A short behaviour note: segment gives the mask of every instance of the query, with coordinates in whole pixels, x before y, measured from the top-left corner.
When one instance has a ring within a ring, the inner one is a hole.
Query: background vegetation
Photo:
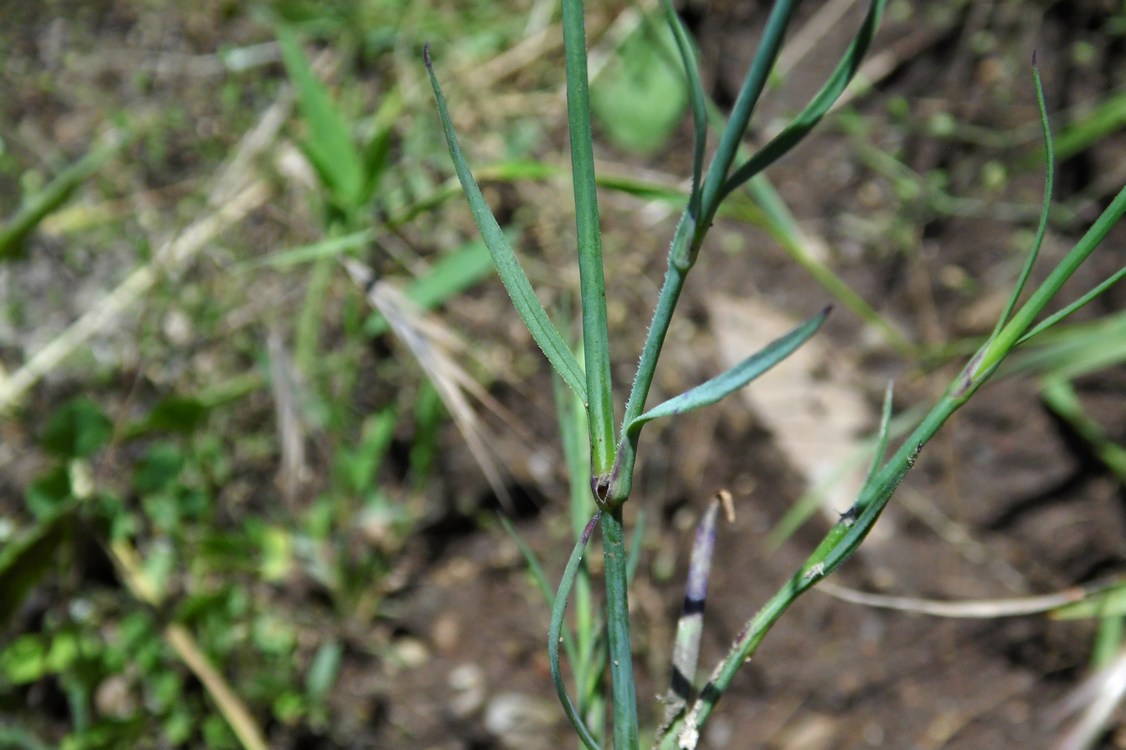
[[[542,656],[547,610],[493,511],[502,510],[556,578],[572,542],[567,482],[550,375],[495,279],[452,175],[421,58],[429,40],[458,129],[492,205],[554,318],[568,320],[577,303],[558,10],[546,2],[432,4],[369,0],[325,3],[9,3],[0,12],[0,646],[0,745],[20,747],[558,747],[567,735]],[[950,379],[999,313],[1036,225],[1044,171],[1028,60],[1038,49],[1061,161],[1045,256],[1058,259],[1126,181],[1125,8],[1105,2],[892,3],[860,85],[814,139],[769,174],[777,190],[739,197],[719,223],[654,388],[669,396],[711,376],[775,315],[796,321],[835,301],[826,335],[836,363],[799,365],[787,378],[808,377],[813,429],[777,390],[655,431],[630,513],[646,512],[634,612],[642,696],[662,691],[693,522],[720,487],[736,495],[737,526],[720,537],[705,653],[716,656],[825,529],[816,509],[844,510],[827,487],[875,427],[886,378],[897,376],[905,403],[918,403]],[[1120,287],[1030,354],[927,455],[885,537],[846,571],[850,585],[919,597],[1008,599],[1098,581],[1122,571],[1126,333]],[[1072,694],[1089,710],[1108,692],[1081,682],[1090,665],[1121,662],[1121,611],[1103,604],[1080,619],[938,623],[820,598],[800,605],[722,705],[707,746],[737,746],[749,728],[769,747],[1002,747],[1068,739],[1066,721],[1048,711]],[[587,9],[612,333],[640,344],[692,159],[686,97],[654,4],[602,3]],[[762,140],[820,84],[863,9],[847,2],[805,7],[753,138]],[[767,8],[689,3],[684,7],[718,108],[728,107]],[[1080,292],[1124,266],[1121,227],[1074,286]],[[1115,748],[1114,722],[1103,715],[1082,741]],[[750,325],[716,326],[742,314]]]

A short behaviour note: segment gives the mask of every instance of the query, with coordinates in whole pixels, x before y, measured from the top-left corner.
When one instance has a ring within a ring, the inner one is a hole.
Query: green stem
[[[613,705],[614,750],[636,750],[639,742],[636,694],[633,676],[628,607],[628,567],[621,507],[603,512],[601,521],[603,538],[608,638]]]
[[[564,0],[563,5],[563,21],[571,159],[575,202],[582,306],[583,336],[588,402],[587,406],[591,444],[592,473],[595,477],[608,473],[614,459],[614,422],[604,276],[594,164],[587,66],[587,55],[582,0]]]
[[[702,190],[701,203],[702,217],[695,226],[695,235],[688,247],[689,257],[682,259],[691,263],[701,244],[722,199],[724,186],[746,130],[752,113],[780,50],[783,36],[794,10],[795,2],[787,0],[779,0],[774,3],[756,53],[732,110],[727,126],[721,134],[712,163],[709,167]]]
[[[671,246],[666,273],[643,348],[626,407],[621,429],[616,461],[612,474],[606,503],[612,507],[625,502],[630,495],[639,434],[629,435],[627,429],[632,421],[644,412],[645,403],[655,374],[656,365],[687,275],[687,269],[680,268],[675,261],[679,251],[694,233],[694,223],[686,212],[682,217]]]

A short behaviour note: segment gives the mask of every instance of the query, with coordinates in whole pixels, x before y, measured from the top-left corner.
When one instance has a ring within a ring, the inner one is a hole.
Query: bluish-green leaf
[[[516,309],[536,342],[559,374],[584,402],[588,402],[584,373],[562,336],[551,321],[535,293],[512,248],[486,202],[473,176],[458,142],[448,111],[446,101],[433,71],[427,46],[425,53],[427,71],[435,96],[442,125],[457,175],[468,200],[473,218],[489,250],[500,277]]]
[[[721,196],[725,196],[760,172],[787,152],[805,137],[837,100],[855,75],[878,28],[887,0],[872,0],[861,28],[831,76],[802,112],[791,121],[782,131],[731,174],[724,184]]]
[[[745,386],[791,354],[815,333],[825,320],[831,308],[827,308],[786,335],[772,342],[761,350],[720,375],[673,398],[653,408],[631,421],[628,430],[633,434],[646,423],[654,419],[682,414],[714,403]]]

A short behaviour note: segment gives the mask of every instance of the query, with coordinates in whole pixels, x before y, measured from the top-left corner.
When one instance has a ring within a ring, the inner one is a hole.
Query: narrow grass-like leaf
[[[1041,213],[1032,247],[1016,283],[1004,309],[998,319],[995,327],[990,335],[990,339],[996,338],[1012,314],[1026,285],[1042,245],[1047,229],[1054,183],[1054,148],[1039,71],[1034,65],[1033,70],[1036,95],[1044,143],[1045,159],[1046,165],[1045,188]]]
[[[354,142],[350,128],[325,87],[313,72],[292,29],[284,24],[278,24],[277,34],[284,64],[297,92],[299,109],[309,128],[309,136],[304,145],[311,162],[339,206],[345,210],[358,208],[365,185],[361,168],[363,158]]]
[[[725,183],[720,194],[720,200],[759,173],[799,143],[820,121],[840,96],[856,74],[878,28],[886,5],[886,0],[872,0],[862,26],[829,79],[800,114],[795,117],[783,130],[732,173]]]
[[[1031,374],[1070,380],[1086,374],[1126,363],[1126,310],[1091,321],[1072,325],[1046,333],[1033,345],[1025,348],[1000,370],[1002,377],[1017,374]]]
[[[1062,128],[1057,140],[1056,149],[1060,159],[1065,160],[1082,152],[1101,139],[1121,130],[1126,123],[1126,91],[1119,90],[1098,103],[1094,109]]]
[[[568,652],[576,687],[578,710],[595,739],[601,739],[604,731],[605,714],[599,688],[605,665],[605,642],[601,639],[602,627],[593,596],[591,576],[584,565],[579,571],[574,588],[574,613],[575,649]],[[590,461],[589,441],[585,410],[574,394],[565,386],[559,377],[553,377],[553,391],[568,480],[571,526],[575,538],[580,537],[596,505],[590,490]],[[570,648],[566,639],[564,647]]]
[[[819,509],[824,507],[824,499],[831,487],[848,473],[862,464],[865,459],[871,460],[872,451],[880,455],[879,463],[875,464],[877,469],[882,463],[885,449],[878,449],[879,435],[873,440],[867,441],[856,449],[848,459],[837,466],[820,481],[805,492],[790,508],[771,530],[767,536],[767,550],[775,550]],[[889,437],[901,437],[916,426],[925,413],[925,408],[913,407],[890,420],[888,428]],[[869,482],[873,479],[870,474],[865,482]]]
[[[1031,330],[1031,323],[1057,294],[1064,284],[1097,247],[1126,212],[1126,187],[1124,187],[1088,230],[1056,266],[1011,320],[967,367],[964,377],[963,388],[970,387],[992,371],[1009,352]]]
[[[489,208],[472,174],[456,137],[445,99],[433,70],[428,45],[424,51],[427,71],[435,96],[441,121],[455,169],[469,203],[474,220],[491,254],[499,275],[514,305],[533,337],[557,372],[586,405],[588,398],[584,372],[536,296],[507,239]]]
[[[862,320],[877,329],[897,352],[914,357],[915,349],[911,342],[858,294],[823,261],[807,250],[801,231],[784,201],[765,175],[760,174],[747,182],[747,189],[757,210],[748,216],[745,212],[737,218],[751,221],[764,228],[781,246],[784,251],[815,280]],[[734,200],[724,203],[730,206]]]
[[[1042,397],[1050,408],[1085,440],[1104,464],[1118,479],[1121,483],[1126,484],[1126,448],[1110,439],[1105,430],[1083,407],[1072,385],[1067,381],[1057,377],[1045,379],[1041,392]]]
[[[498,513],[497,517],[503,528],[516,545],[524,559],[533,580],[549,608],[554,608],[555,593],[551,587],[545,572],[538,558],[521,536],[506,516],[502,513]],[[575,664],[577,656],[574,646],[574,639],[570,629],[563,624],[561,636],[568,660]]]
[[[761,350],[725,372],[653,408],[631,421],[628,430],[630,434],[636,434],[644,424],[658,418],[683,414],[714,403],[745,386],[790,355],[815,333],[828,316],[831,308],[826,308],[786,335],[772,342]]]
[[[699,217],[701,183],[707,136],[707,112],[706,99],[692,41],[670,0],[661,0],[667,22],[673,33],[686,77],[693,116],[694,139],[692,175],[688,214],[694,217]]]
[[[1073,302],[1043,320],[1017,340],[1018,346],[1030,340],[1064,320],[1108,290],[1124,278],[1126,278],[1126,265],[1122,268]]]
[[[426,310],[435,308],[482,281],[494,272],[495,267],[487,247],[478,237],[444,256],[425,273],[408,284],[404,291],[408,299],[420,308]],[[376,311],[365,323],[365,333],[371,336],[380,336],[389,329],[386,319]]]
[[[873,482],[879,469],[883,464],[889,440],[893,401],[893,384],[890,380],[885,390],[885,395],[883,403],[879,428],[876,440],[876,444],[871,464],[862,486],[868,486]]]
[[[265,267],[276,268],[284,268],[342,254],[365,246],[373,241],[376,234],[372,228],[340,236],[330,237],[322,240],[235,264],[229,269],[233,272],[240,273]]]
[[[548,638],[549,664],[554,685],[565,713],[584,744],[590,750],[598,750],[598,745],[578,714],[568,694],[561,674],[559,656],[559,646],[562,639],[563,619],[570,592],[580,568],[582,556],[586,546],[601,515],[601,511],[596,511],[581,534],[565,567],[559,588],[555,595]]]
[[[48,215],[67,201],[77,188],[100,169],[132,139],[132,134],[114,129],[88,153],[77,161],[64,169],[44,187],[26,198],[17,212],[0,227],[0,261],[17,253],[20,249],[24,238]]]
[[[695,234],[687,248],[689,254],[681,261],[690,266],[724,194],[724,186],[755,107],[780,50],[783,36],[797,4],[787,0],[780,0],[773,4],[755,55],[750,65],[726,126],[721,134],[703,186],[701,201],[702,216],[695,228]]]

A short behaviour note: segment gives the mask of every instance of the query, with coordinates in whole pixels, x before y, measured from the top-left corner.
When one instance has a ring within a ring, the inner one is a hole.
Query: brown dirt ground
[[[1020,242],[1035,222],[1004,217],[1000,203],[1037,207],[1043,178],[1020,164],[1038,149],[1034,131],[1011,147],[928,137],[921,123],[936,112],[996,133],[1026,133],[1036,117],[1027,61],[1037,49],[1054,113],[1104,97],[1126,84],[1125,37],[1107,31],[1122,11],[1110,2],[997,2],[901,5],[882,30],[873,54],[887,54],[892,70],[854,106],[872,123],[862,139],[892,150],[916,172],[945,171],[948,193],[977,201],[964,216],[898,197],[893,184],[860,159],[854,138],[831,122],[769,174],[806,228],[827,240],[837,273],[916,341],[934,344],[981,331],[972,305],[1019,270]],[[784,750],[876,747],[921,749],[1048,748],[1061,729],[1049,714],[1084,675],[1094,633],[1091,624],[1029,617],[1000,620],[941,620],[845,604],[815,590],[787,613],[723,699],[701,746]],[[452,428],[427,495],[432,509],[405,547],[383,615],[350,643],[332,700],[333,726],[317,736],[271,725],[275,746],[466,750],[573,747],[551,689],[544,646],[548,614],[514,546],[490,519],[491,496]],[[1011,378],[988,388],[928,447],[890,512],[898,533],[851,560],[835,580],[862,589],[936,598],[975,599],[1052,591],[1123,570],[1124,490],[1038,401],[1035,382]],[[734,399],[710,412],[648,431],[629,521],[642,509],[649,515],[643,555],[631,602],[642,697],[662,691],[693,521],[714,491],[728,487],[737,495],[737,522],[720,530],[701,663],[712,665],[758,606],[793,572],[820,537],[817,519],[771,554],[764,535],[803,491],[802,481],[746,406]],[[556,577],[570,548],[550,383],[519,326],[508,324],[507,301],[496,283],[476,289],[447,316],[527,379],[493,385],[494,394],[521,418],[538,443],[498,433],[495,446],[510,471],[519,530]],[[657,388],[669,392],[713,374],[718,366],[705,304],[709,294],[758,295],[796,316],[821,308],[829,297],[762,234],[739,225],[721,224],[686,293],[682,323],[674,330]],[[671,220],[648,224],[636,200],[606,195],[606,241],[616,352],[635,351],[660,278]],[[519,188],[486,186],[501,208],[530,221],[529,267],[550,297],[574,273],[566,254],[570,231],[564,185],[536,183]],[[1126,144],[1119,134],[1060,164],[1057,198],[1076,213],[1056,223],[1045,249],[1045,265],[1064,251],[1121,183]],[[837,310],[824,335],[871,379],[865,395],[875,407],[887,376],[899,377],[898,407],[932,400],[961,363],[928,368],[896,358],[847,311]],[[766,3],[689,3],[712,92],[729,98],[765,14]],[[785,91],[765,102],[767,116],[805,100],[855,24],[855,10],[823,39]],[[1126,374],[1120,369],[1082,379],[1079,394],[1115,439],[1126,440]],[[485,713],[511,695],[520,696],[531,734],[504,741],[488,729]],[[1122,265],[1126,228],[1118,227],[1070,289],[1084,289]],[[685,132],[678,143],[649,161],[603,149],[605,162],[682,177]],[[1005,163],[1012,176],[1000,194],[982,188],[980,169],[990,159]],[[1122,285],[1082,314],[1087,317],[1123,309]],[[910,105],[907,126],[888,115],[889,102],[900,96]],[[483,699],[458,708],[467,685],[483,688]],[[633,357],[619,357],[616,380],[628,383]],[[1106,736],[1102,748],[1126,747],[1126,731]],[[642,699],[643,721],[654,723],[654,703]],[[555,145],[566,143],[556,109]],[[936,512],[947,521],[941,535],[932,524]],[[295,613],[309,603],[291,592]],[[378,659],[364,643],[382,643]]]

